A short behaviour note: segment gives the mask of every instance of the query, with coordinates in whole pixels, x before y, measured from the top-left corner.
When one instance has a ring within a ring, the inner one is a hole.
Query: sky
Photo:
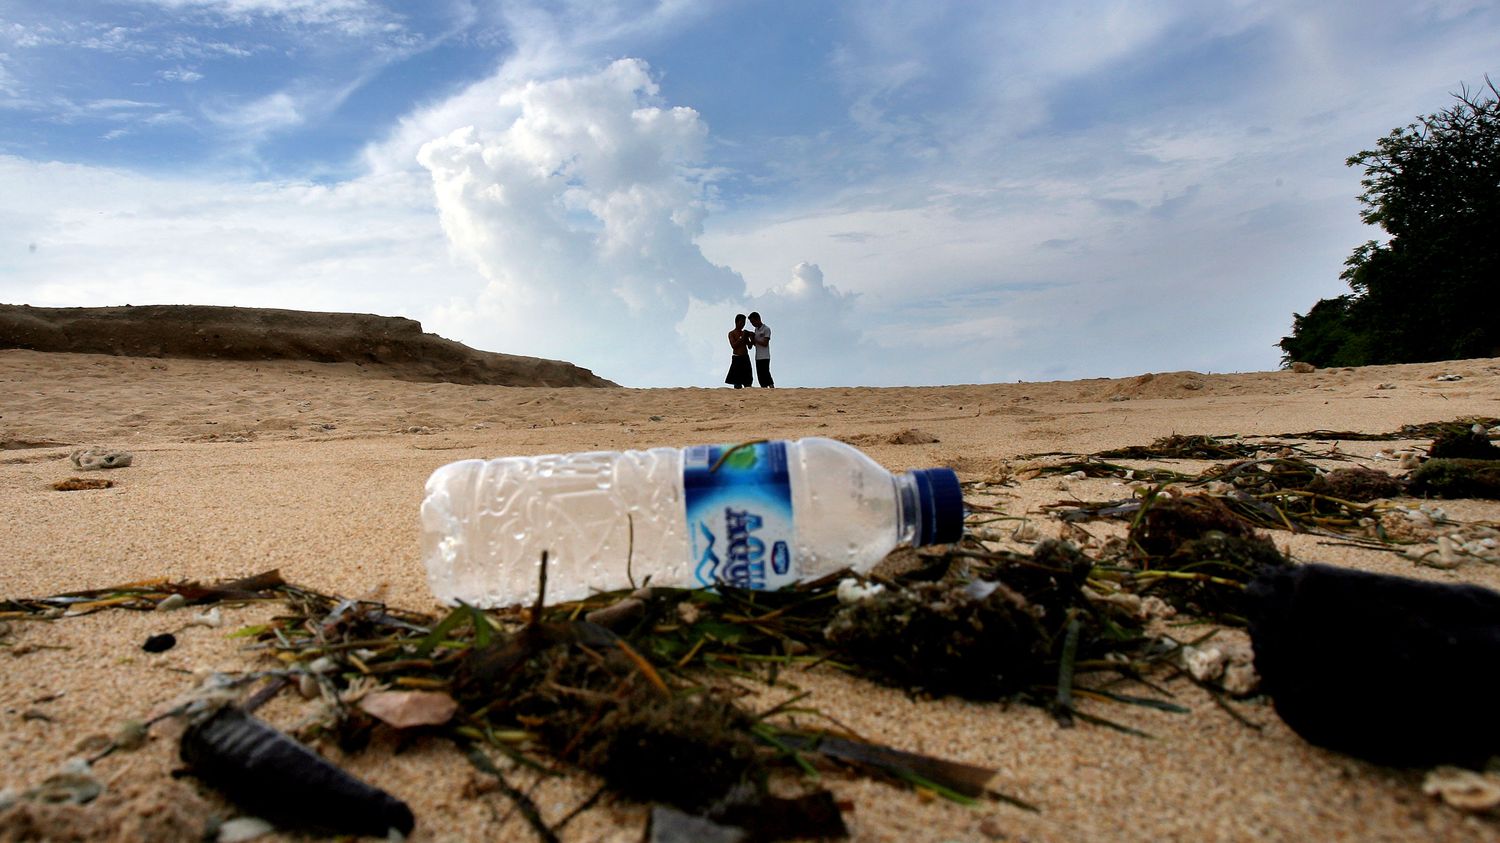
[[[1499,73],[1500,5],[1486,0],[1137,0],[1133,2],[825,2],[821,0],[407,0],[0,0],[0,302],[60,307],[138,304],[208,304],[407,316],[430,331],[484,350],[567,360],[629,387],[722,386],[733,314],[758,310],[772,330],[772,369],[779,386],[894,386],[1074,379],[1184,370],[1216,372],[1274,370],[1293,315],[1348,289],[1338,275],[1354,247],[1382,234],[1359,221],[1360,172],[1344,161],[1395,128],[1451,104],[1451,94]]]

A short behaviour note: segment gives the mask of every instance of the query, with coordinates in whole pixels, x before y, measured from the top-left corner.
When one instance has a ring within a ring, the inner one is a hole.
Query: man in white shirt
[[[764,324],[758,312],[751,312],[749,316],[749,320],[754,329],[753,336],[753,342],[755,353],[756,376],[760,387],[767,388],[774,388],[774,382],[770,373],[770,349],[771,331],[768,325]]]

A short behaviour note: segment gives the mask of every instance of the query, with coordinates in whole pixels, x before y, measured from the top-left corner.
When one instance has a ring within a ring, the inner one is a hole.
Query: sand
[[[38,596],[159,576],[213,580],[279,568],[288,580],[326,591],[434,611],[417,553],[417,509],[429,471],[461,458],[819,435],[853,440],[891,470],[950,464],[964,481],[997,481],[1023,466],[1018,455],[1048,451],[1086,452],[1147,442],[1170,433],[1257,436],[1322,428],[1376,432],[1469,415],[1500,416],[1500,359],[1343,370],[1212,375],[1182,372],[1113,380],[893,389],[657,390],[512,387],[402,381],[353,363],[161,359],[0,350],[0,597]],[[1035,707],[918,698],[816,667],[784,677],[857,732],[896,746],[999,769],[992,786],[1040,806],[1036,815],[997,802],[969,808],[876,782],[824,777],[842,801],[854,840],[1500,840],[1497,822],[1468,817],[1421,794],[1421,772],[1382,768],[1312,747],[1287,729],[1264,700],[1237,707],[1260,731],[1239,724],[1188,683],[1172,684],[1187,716],[1112,705],[1096,710],[1154,735],[1150,741],[1091,726],[1065,729]],[[78,750],[80,740],[115,728],[193,686],[195,671],[252,669],[260,663],[226,632],[269,616],[274,606],[226,610],[225,628],[181,627],[185,615],[107,612],[49,623],[10,621],[0,654],[6,680],[0,684],[0,789],[32,787]],[[417,840],[533,839],[502,795],[474,793],[475,774],[446,744],[422,742],[397,754],[380,744],[338,762],[409,801],[418,818]],[[142,750],[110,756],[95,767],[111,791],[87,810],[94,825],[64,818],[86,838],[167,838],[225,806],[187,781],[172,780],[176,740],[160,729]],[[1450,572],[1418,567],[1397,556],[1276,531],[1276,545],[1302,559],[1444,581],[1469,581],[1500,588],[1500,567],[1471,563]],[[1109,500],[1131,494],[1111,480],[1060,481],[1051,476],[972,493],[1054,537],[1063,527],[1038,509],[1057,500]],[[639,840],[645,814],[640,806],[608,799],[567,826],[566,840]],[[51,483],[81,474],[67,460],[73,449],[94,445],[130,450],[134,465],[98,474],[116,482],[110,489],[57,493]],[[545,816],[556,821],[593,792],[595,782],[575,775],[540,782],[534,794]],[[1453,501],[1443,507],[1464,521],[1500,521],[1500,502]],[[289,695],[263,709],[264,717],[289,728],[305,714],[303,701]],[[1377,469],[1394,466],[1367,459],[1383,448],[1424,443],[1342,442],[1338,449]],[[179,646],[156,656],[139,650],[148,634],[177,630]],[[782,687],[762,695],[767,706],[793,692]],[[794,384],[796,366],[786,363],[780,377]]]

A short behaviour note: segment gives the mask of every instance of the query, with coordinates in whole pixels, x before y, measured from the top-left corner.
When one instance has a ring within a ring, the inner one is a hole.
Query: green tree
[[[1306,315],[1294,314],[1292,334],[1279,342],[1284,362],[1303,361],[1322,366],[1416,362],[1500,355],[1500,320],[1493,300],[1500,289],[1500,92],[1487,76],[1485,89],[1475,92],[1463,87],[1452,107],[1393,131],[1369,149],[1348,158],[1347,165],[1364,167],[1361,219],[1389,234],[1387,242],[1370,241],[1354,249],[1341,276],[1350,285],[1350,294],[1319,301]]]

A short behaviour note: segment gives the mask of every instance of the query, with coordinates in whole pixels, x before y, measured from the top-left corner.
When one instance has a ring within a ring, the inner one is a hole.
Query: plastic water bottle
[[[428,479],[422,508],[422,553],[431,589],[439,601],[490,607],[532,603],[536,599],[541,552],[550,554],[546,598],[556,603],[640,584],[681,587],[728,585],[770,590],[846,568],[866,572],[898,546],[952,543],[962,535],[963,505],[956,474],[943,467],[893,474],[852,446],[822,437],[797,440],[460,461],[438,468]]]

